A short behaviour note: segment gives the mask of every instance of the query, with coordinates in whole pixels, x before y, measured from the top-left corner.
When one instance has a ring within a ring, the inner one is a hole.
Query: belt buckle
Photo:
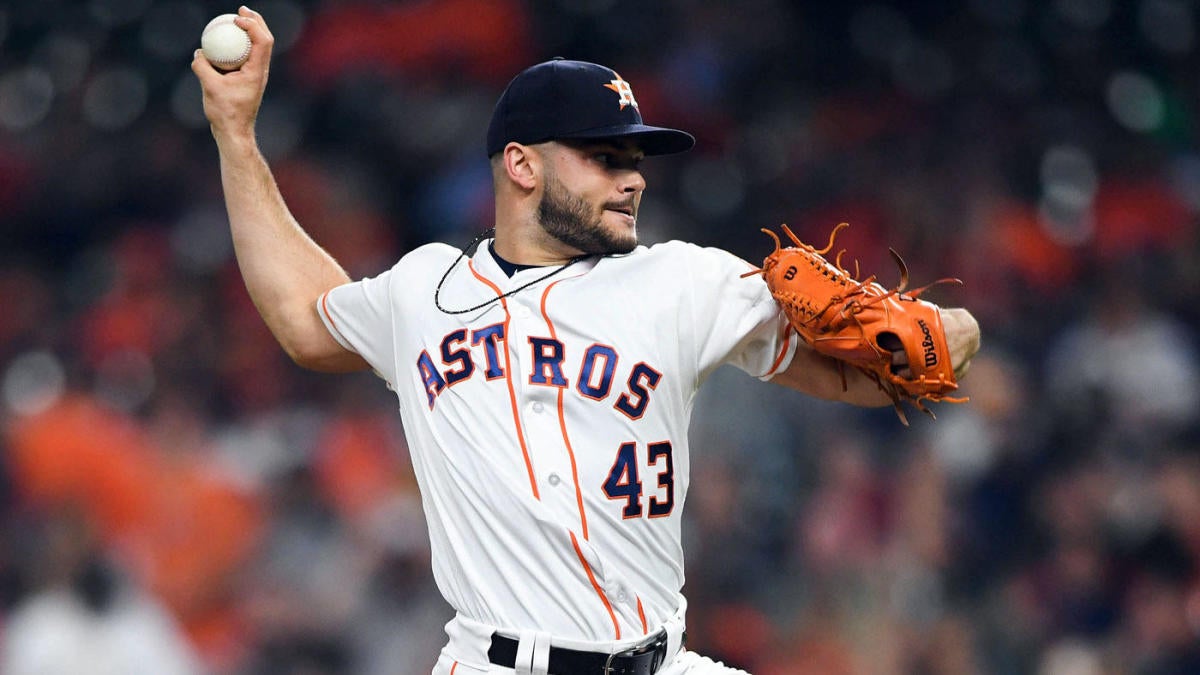
[[[649,642],[631,647],[623,651],[611,653],[607,656],[602,675],[618,675],[612,666],[613,660],[618,657],[634,657],[646,654],[652,654],[648,675],[653,675],[666,659],[665,648],[668,642],[668,636],[666,631],[660,631]]]

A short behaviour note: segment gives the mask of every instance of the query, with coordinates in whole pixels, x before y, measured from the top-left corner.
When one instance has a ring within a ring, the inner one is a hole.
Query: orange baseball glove
[[[892,399],[902,423],[908,424],[900,401],[907,401],[932,417],[934,413],[923,403],[927,401],[963,402],[968,399],[947,396],[958,387],[938,307],[917,297],[937,283],[962,283],[957,279],[943,279],[905,294],[909,271],[898,253],[888,249],[900,268],[901,280],[899,287],[889,290],[876,283],[873,275],[860,281],[840,265],[844,249],[831,262],[823,256],[832,250],[837,233],[849,224],[842,223],[833,228],[828,245],[820,250],[801,242],[785,224],[781,227],[796,246],[782,247],[779,237],[769,229],[761,230],[775,241],[775,250],[765,258],[761,269],[743,275],[761,274],[787,316],[792,327],[814,351],[837,359],[845,388],[846,384],[844,366],[848,364],[867,375]],[[895,366],[894,352],[902,352],[907,358],[907,369]]]

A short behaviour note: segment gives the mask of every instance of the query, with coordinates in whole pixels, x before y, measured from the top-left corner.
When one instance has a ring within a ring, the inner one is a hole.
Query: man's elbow
[[[319,372],[336,373],[362,371],[370,368],[368,363],[360,356],[343,348],[331,340],[327,342],[317,341],[281,341],[281,345],[290,359],[300,367]]]

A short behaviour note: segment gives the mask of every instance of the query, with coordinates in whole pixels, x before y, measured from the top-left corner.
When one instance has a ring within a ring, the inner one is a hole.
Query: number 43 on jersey
[[[672,446],[669,441],[648,444],[645,463],[649,469],[658,469],[656,486],[648,499],[648,508],[643,512],[643,483],[641,479],[637,443],[627,442],[620,445],[612,468],[603,485],[604,494],[611,500],[623,500],[625,504],[622,509],[623,518],[628,519],[646,516],[652,518],[669,516],[674,507],[674,474]]]

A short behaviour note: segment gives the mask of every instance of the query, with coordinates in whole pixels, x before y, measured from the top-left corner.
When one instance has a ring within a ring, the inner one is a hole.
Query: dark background
[[[257,5],[278,39],[257,133],[293,213],[356,278],[380,272],[406,251],[430,240],[462,244],[491,223],[491,186],[482,141],[493,101],[518,70],[555,55],[606,63],[631,82],[646,121],[691,130],[700,142],[688,155],[650,160],[640,226],[645,243],[681,238],[759,260],[771,247],[758,228],[788,223],[807,241],[821,243],[836,222],[852,223],[838,240],[863,269],[895,283],[887,246],[905,256],[915,285],[954,275],[965,285],[935,287],[931,300],[969,308],[982,323],[985,344],[962,388],[973,400],[902,427],[891,412],[825,404],[721,370],[697,401],[687,531],[690,646],[759,674],[1167,674],[1200,672],[1200,385],[1196,333],[1200,320],[1199,6],[1190,0],[1098,0],[830,3],[584,0],[368,2],[265,0]],[[69,655],[56,672],[100,672],[104,662],[160,673],[422,673],[433,664],[449,614],[432,586],[421,512],[392,395],[373,376],[314,376],[287,362],[250,305],[231,254],[215,152],[188,64],[207,20],[235,7],[198,0],[0,2],[0,397],[0,672],[25,674],[57,644]]]

